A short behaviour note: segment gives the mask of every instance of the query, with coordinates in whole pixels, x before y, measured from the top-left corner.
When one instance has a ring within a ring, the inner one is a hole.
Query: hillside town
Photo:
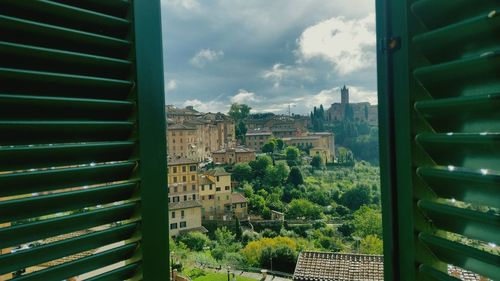
[[[335,156],[335,142],[333,133],[320,132],[309,132],[308,128],[310,121],[308,116],[293,116],[268,114],[263,118],[249,118],[245,120],[248,130],[245,135],[245,145],[236,139],[235,121],[225,114],[221,113],[205,113],[197,111],[191,105],[181,109],[169,104],[166,108],[167,120],[168,179],[170,210],[170,235],[174,236],[191,231],[207,232],[201,223],[206,220],[218,220],[229,221],[237,218],[241,221],[248,221],[249,217],[247,200],[243,194],[234,192],[235,181],[231,178],[231,174],[224,171],[220,166],[229,164],[246,163],[256,159],[256,155],[263,153],[263,146],[273,139],[282,139],[285,145],[308,149],[310,156],[320,155],[325,164],[334,162]]]

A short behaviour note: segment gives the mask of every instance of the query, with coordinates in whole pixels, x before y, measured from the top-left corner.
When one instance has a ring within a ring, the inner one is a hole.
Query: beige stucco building
[[[249,148],[241,147],[234,148],[228,148],[216,151],[212,153],[213,162],[217,164],[226,164],[245,163],[250,161],[255,160],[256,156],[255,150]]]
[[[282,138],[286,145],[290,146],[294,146],[305,149],[309,149],[310,155],[315,155],[310,153],[311,151],[321,153],[325,160],[329,163],[333,163],[335,156],[335,149],[334,134],[325,132],[319,132],[317,133],[309,133],[299,136],[288,138]]]
[[[247,200],[242,193],[232,193],[231,198],[231,203],[225,206],[226,209],[230,209],[231,213],[232,211],[233,218],[237,218],[240,220],[248,220],[248,204]]]
[[[202,218],[206,220],[229,220],[232,218],[230,208],[228,211],[224,206],[231,203],[231,195],[232,191],[231,184],[231,174],[221,170],[212,170],[200,175],[200,199],[202,206]]]
[[[200,162],[211,156],[211,152],[234,147],[236,143],[235,138],[235,129],[234,122],[231,118],[221,113],[201,113],[195,110],[191,107],[187,107],[183,109],[176,108],[172,106],[167,106],[167,119],[168,123],[167,132],[167,143],[168,155],[173,158],[189,158]]]
[[[187,231],[206,231],[201,224],[201,209],[202,205],[199,200],[198,169],[198,162],[184,157],[179,159],[169,159],[168,164],[168,178],[169,200],[169,227],[171,236],[176,236]]]
[[[249,130],[246,134],[245,138],[245,142],[246,146],[254,150],[259,152],[262,150],[262,146],[274,136],[270,130]]]

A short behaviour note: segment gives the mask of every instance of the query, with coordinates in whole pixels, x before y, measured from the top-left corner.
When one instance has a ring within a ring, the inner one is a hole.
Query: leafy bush
[[[291,201],[288,207],[288,211],[286,213],[286,217],[289,219],[293,219],[302,218],[314,220],[321,218],[321,208],[315,204],[305,199],[295,199]]]
[[[355,229],[355,234],[360,237],[365,237],[369,235],[374,235],[382,239],[382,219],[380,210],[373,209],[367,206],[362,206],[359,210],[354,213],[354,217],[353,222]]]
[[[360,252],[366,254],[383,254],[383,241],[378,237],[374,235],[369,235],[367,236],[361,240],[360,245]]]
[[[186,269],[183,273],[192,279],[198,278],[199,277],[204,276],[208,273],[203,270],[204,269],[196,268],[189,268],[191,269]]]
[[[183,243],[190,249],[194,251],[202,251],[205,246],[209,245],[211,241],[209,239],[205,234],[198,232],[189,232],[187,233],[182,235],[177,238],[178,241]]]
[[[356,187],[349,190],[344,193],[341,198],[342,204],[346,206],[350,209],[354,211],[360,208],[361,206],[370,204],[372,201],[372,195],[370,187],[363,185],[357,185]]]

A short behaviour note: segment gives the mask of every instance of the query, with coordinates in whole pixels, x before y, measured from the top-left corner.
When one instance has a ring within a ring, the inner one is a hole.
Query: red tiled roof
[[[231,196],[231,201],[233,204],[238,203],[246,203],[247,201],[247,199],[240,193],[232,193]]]
[[[383,281],[383,255],[377,255],[347,254],[340,253],[313,252],[300,252],[293,278],[294,281],[347,281],[362,280]]]

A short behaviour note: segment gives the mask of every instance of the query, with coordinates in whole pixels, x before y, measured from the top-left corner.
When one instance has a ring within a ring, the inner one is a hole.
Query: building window
[[[175,185],[174,190],[175,193],[178,192],[178,187],[176,186]]]
[[[177,223],[173,223],[171,224],[170,225],[170,229],[172,230],[173,229],[177,229]]]
[[[214,199],[214,195],[209,195],[208,198],[210,200]]]
[[[230,190],[230,186],[225,186],[225,190],[227,191]]]
[[[220,177],[218,175],[216,178],[217,183],[218,182],[220,181]]]
[[[187,177],[185,176],[182,177],[183,182],[186,182],[187,181]]]
[[[173,182],[176,183],[177,183],[177,177],[173,177]]]
[[[195,175],[192,175],[191,177],[191,181],[195,181]]]
[[[181,219],[184,218],[185,214],[185,211],[183,210],[181,210]]]
[[[185,186],[183,186],[183,191],[186,192],[187,191],[187,187]]]
[[[171,211],[171,218],[175,218],[176,213],[175,212],[174,210],[172,213]]]
[[[182,166],[182,172],[186,172],[186,166]]]
[[[191,165],[190,167],[190,171],[193,172],[197,171],[197,166],[195,165]]]
[[[229,200],[229,195],[226,195],[226,200]]]
[[[205,196],[201,196],[201,199],[204,200],[205,200]]]
[[[194,184],[192,184],[192,191],[195,191],[196,189],[196,185]]]
[[[217,196],[217,200],[220,201],[220,196]]]
[[[220,187],[216,187],[216,191],[221,191],[221,188]]]
[[[177,167],[173,167],[173,169],[172,167],[173,173],[177,173]]]
[[[187,223],[185,222],[180,222],[180,228],[186,228],[187,227]]]
[[[205,191],[205,186],[203,184],[201,187],[202,192],[203,191]]]
[[[213,187],[211,183],[209,186],[210,191],[211,190],[213,190]]]
[[[196,194],[193,194],[192,197],[193,200],[196,200]]]
[[[187,195],[184,195],[184,201],[187,201]]]

